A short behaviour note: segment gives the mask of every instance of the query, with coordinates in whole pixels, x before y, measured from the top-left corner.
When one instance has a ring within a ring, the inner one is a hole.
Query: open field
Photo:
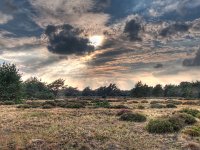
[[[96,149],[101,150],[125,150],[123,149],[132,150],[165,150],[198,149],[198,143],[200,143],[200,137],[191,137],[183,132],[188,126],[176,133],[164,134],[156,134],[148,133],[145,127],[151,118],[166,117],[172,115],[180,110],[184,108],[190,108],[200,110],[200,105],[199,101],[176,100],[177,104],[177,108],[150,108],[151,103],[158,103],[165,105],[170,102],[166,100],[155,100],[159,102],[152,102],[153,100],[141,100],[137,99],[133,100],[110,100],[110,104],[113,106],[117,106],[121,105],[126,106],[130,112],[144,114],[148,119],[144,122],[133,122],[120,120],[117,114],[120,110],[124,110],[125,108],[110,107],[108,108],[101,108],[93,107],[93,105],[89,104],[84,108],[77,109],[56,107],[47,109],[37,108],[19,108],[15,105],[4,105],[0,106],[0,149],[4,150],[8,149],[53,150],[57,149],[68,150],[72,149],[83,150]],[[200,124],[199,118],[196,118],[197,122],[196,125]],[[42,101],[38,101],[39,104]]]

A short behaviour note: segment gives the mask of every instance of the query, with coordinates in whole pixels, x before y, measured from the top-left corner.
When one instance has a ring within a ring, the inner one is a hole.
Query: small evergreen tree
[[[4,63],[1,65],[0,66],[0,101],[14,101],[16,102],[20,100],[22,95],[21,80],[21,76],[19,72],[19,71],[14,64],[10,64]]]

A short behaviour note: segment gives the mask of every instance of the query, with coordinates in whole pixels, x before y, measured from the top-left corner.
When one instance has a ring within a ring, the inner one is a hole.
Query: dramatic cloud
[[[17,64],[25,77],[37,76],[48,81],[56,79],[57,77],[66,79],[69,85],[81,87],[90,86],[94,88],[98,86],[116,82],[125,89],[130,88],[139,80],[152,84],[159,83],[165,83],[173,80],[178,82],[182,80],[196,80],[200,78],[199,69],[200,63],[199,59],[200,51],[194,56],[193,54],[199,49],[200,37],[200,0],[99,0],[0,0],[0,64],[4,61]]]
[[[186,59],[183,61],[183,65],[188,67],[193,66],[200,66],[200,50],[197,51],[199,52],[197,52],[195,57],[192,59]]]
[[[170,25],[167,27],[163,29],[162,30],[160,33],[161,36],[165,37],[175,34],[179,32],[187,32],[189,30],[190,26],[184,23],[180,24],[182,23],[177,23]]]
[[[50,25],[46,27],[45,33],[47,36],[49,41],[48,46],[48,50],[53,53],[59,54],[72,55],[70,54],[81,55],[86,54],[92,52],[94,49],[94,47],[90,45],[90,43],[88,39],[80,36],[81,32],[80,30],[72,27],[71,25],[66,24],[64,25],[56,26]]]
[[[141,23],[136,22],[136,20],[132,20],[128,22],[127,21],[124,31],[124,33],[127,33],[130,40],[133,41],[139,41],[142,39],[139,37],[139,33],[142,28],[140,24]]]

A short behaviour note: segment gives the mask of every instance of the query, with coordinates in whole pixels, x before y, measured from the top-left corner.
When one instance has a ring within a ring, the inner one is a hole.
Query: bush
[[[164,133],[170,133],[174,132],[174,128],[171,122],[167,119],[156,119],[154,120],[150,120],[146,127],[147,131],[150,133],[159,133],[157,134]]]
[[[149,107],[159,109],[166,108],[166,106],[161,104],[155,103],[157,104],[151,104],[151,106]]]
[[[184,104],[182,105],[197,105],[199,103],[192,101],[187,101],[182,103]]]
[[[94,104],[95,108],[109,108],[110,106],[110,105],[109,101],[99,101],[95,102],[95,106]]]
[[[133,113],[135,114],[131,113],[125,113],[121,115],[120,120],[124,121],[139,122],[145,122],[146,120],[146,116],[143,115],[138,113]]]
[[[142,100],[141,103],[148,103],[148,101],[146,100]]]
[[[196,120],[192,115],[188,114],[179,114],[178,116],[183,119],[185,124],[187,125],[191,125],[197,122]]]
[[[108,108],[115,109],[129,109],[129,107],[122,105],[114,105],[116,106],[111,106]]]
[[[55,107],[49,104],[46,104],[41,107],[44,109],[50,109]]]
[[[117,113],[117,116],[120,116],[127,113],[133,113],[129,110],[125,109],[120,111]]]
[[[4,100],[3,105],[15,105],[15,102],[13,101],[5,101]]]
[[[181,101],[169,100],[167,100],[166,103],[168,104],[181,105],[183,103]]]
[[[170,103],[166,105],[166,108],[176,108],[178,107],[174,104]]]
[[[17,106],[17,108],[21,108],[26,109],[32,108],[31,105],[25,104]]]
[[[183,109],[179,112],[184,113],[186,113],[191,115],[195,117],[197,117],[197,114],[200,113],[200,111],[195,109],[191,109],[185,108],[187,109]]]
[[[196,121],[194,117],[190,115],[186,114],[175,114],[177,115],[168,118],[162,119],[158,119],[152,120],[148,123],[147,127],[146,127],[149,132],[152,133],[169,133],[176,132],[180,130],[187,125],[190,125],[195,123]]]
[[[144,109],[146,108],[142,105],[138,105],[138,107],[136,108],[140,109]]]
[[[195,137],[200,137],[200,125],[196,125],[196,126],[191,127],[184,130],[183,133],[184,133],[190,136]]]

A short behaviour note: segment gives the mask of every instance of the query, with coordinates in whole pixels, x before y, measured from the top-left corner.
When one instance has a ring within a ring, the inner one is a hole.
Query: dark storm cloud
[[[41,34],[43,30],[42,28],[38,26],[38,25],[33,19],[33,17],[38,15],[36,11],[28,0],[18,0],[20,1],[14,0],[1,0],[0,3],[0,12],[11,15],[12,17],[13,18],[4,24],[0,24],[0,29],[3,31],[7,31],[10,33],[3,36],[10,37],[29,37],[34,36],[39,37]]]
[[[61,25],[57,26],[51,25],[47,26],[45,33],[47,36],[49,40],[48,46],[48,50],[53,53],[67,55],[75,54],[76,55],[83,55],[92,52],[94,49],[94,47],[90,45],[90,43],[88,39],[80,36],[81,31],[78,29],[71,26],[72,25],[64,24],[66,25]]]
[[[180,32],[184,33],[182,32],[186,32],[189,31],[190,27],[191,26],[184,23],[176,23],[171,25],[170,25],[167,27],[161,30],[160,35],[161,36],[165,37],[176,34],[176,33]]]
[[[163,68],[163,64],[159,63],[160,64],[157,64],[153,67],[156,69]]]
[[[126,23],[124,30],[124,33],[126,33],[131,41],[141,41],[141,38],[139,37],[139,33],[142,29],[142,28],[141,24],[137,22],[137,21],[133,19],[133,20],[130,21]]]
[[[200,66],[200,50],[198,50],[198,51],[193,59],[185,59],[183,62],[183,66],[191,67],[194,66]]]

